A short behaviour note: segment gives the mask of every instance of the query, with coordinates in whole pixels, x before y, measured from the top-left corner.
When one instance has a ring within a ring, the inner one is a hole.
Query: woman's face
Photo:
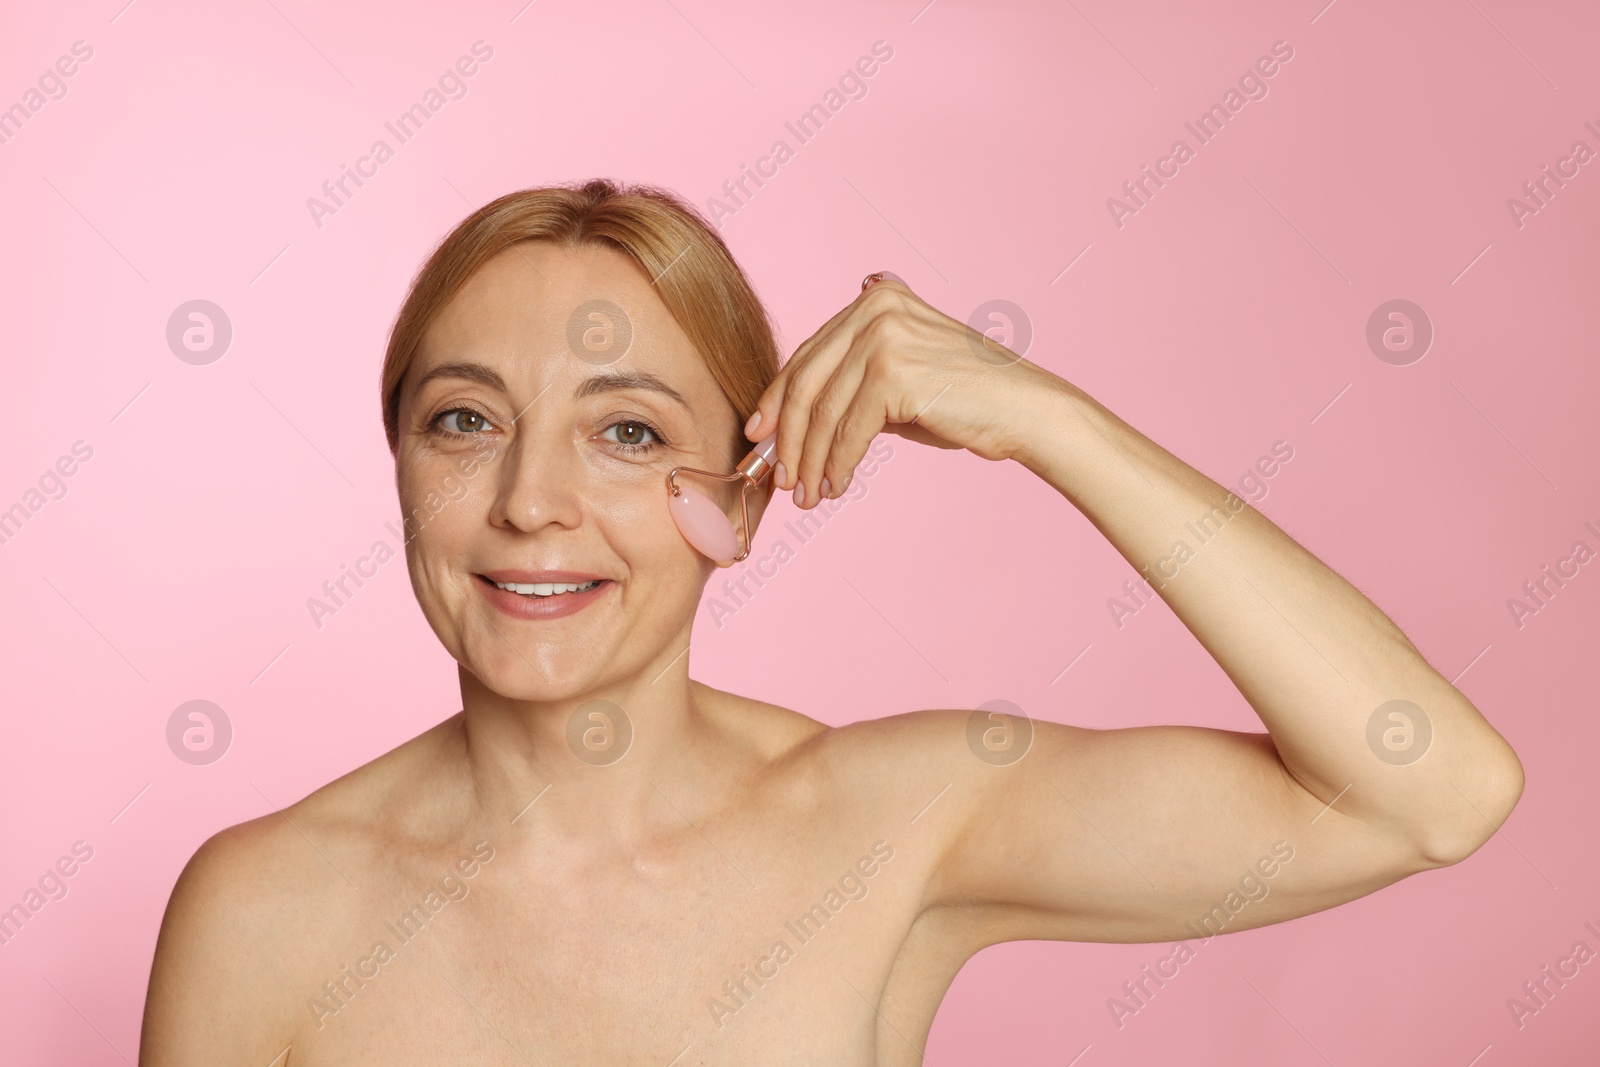
[[[648,672],[651,679],[685,648],[699,597],[714,565],[685,542],[669,515],[666,474],[674,465],[730,473],[743,454],[730,454],[738,417],[641,268],[626,254],[604,247],[562,248],[544,240],[513,245],[486,263],[441,310],[427,329],[401,391],[396,475],[407,532],[408,569],[424,615],[452,656],[494,692],[517,699],[554,700]],[[546,570],[604,579],[594,591],[538,596],[497,589],[493,581],[528,582]],[[719,504],[737,526],[739,501],[734,484],[679,475]],[[752,525],[768,495],[751,491]]]

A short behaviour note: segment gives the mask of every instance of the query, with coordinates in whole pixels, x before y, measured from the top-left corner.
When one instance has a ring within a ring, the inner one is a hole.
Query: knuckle
[[[811,410],[813,419],[818,422],[830,422],[841,414],[844,405],[837,389],[830,388],[822,391],[813,399]]]
[[[787,375],[786,393],[791,395],[796,394],[803,394],[815,387],[817,372],[816,365],[808,353],[793,358],[785,365],[783,373]]]
[[[905,300],[905,294],[891,285],[879,283],[869,288],[863,296],[862,307],[877,311],[902,306]]]
[[[910,337],[909,323],[904,316],[894,313],[883,313],[875,316],[863,325],[860,335],[875,349],[896,355]]]
[[[894,380],[896,375],[893,366],[886,360],[869,360],[863,370],[863,387],[879,388]]]
[[[893,329],[893,317],[886,313],[878,313],[871,316],[862,326],[860,330],[860,336],[867,340],[874,342],[882,341]]]

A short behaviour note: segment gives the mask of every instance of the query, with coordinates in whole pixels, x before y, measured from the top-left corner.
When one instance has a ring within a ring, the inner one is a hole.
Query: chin
[[[522,654],[501,641],[500,646],[487,657],[470,655],[460,662],[485,688],[505,699],[530,702],[550,702],[578,696],[599,684],[597,664],[584,655],[581,660],[566,653],[551,654],[557,650],[547,647],[536,650],[523,649]]]

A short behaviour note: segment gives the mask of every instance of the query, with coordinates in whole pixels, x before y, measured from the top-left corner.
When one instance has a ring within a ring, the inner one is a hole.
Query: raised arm
[[[1513,750],[1469,701],[1427,662],[1397,626],[1372,602],[1251,506],[1147,438],[1076,387],[1057,378],[1049,390],[1037,391],[1016,458],[1070,500],[1149,582],[1228,675],[1264,723],[1283,767],[1302,788],[1344,814],[1410,839],[1431,859],[1450,863],[1472,853],[1505,820],[1522,791],[1522,771]]]
[[[1098,732],[1037,721],[1032,749],[1017,761],[976,759],[966,744],[969,712],[920,713],[853,728],[836,754],[844,763],[870,751],[877,767],[900,768],[882,777],[883,799],[948,785],[945,854],[930,880],[928,906],[990,907],[995,940],[1035,937],[1140,941],[1192,936],[1195,921],[1252,867],[1272,866],[1278,890],[1229,928],[1240,929],[1330,907],[1421,870],[1458,862],[1492,836],[1522,793],[1522,768],[1510,746],[1374,604],[1253,508],[1135,430],[1077,387],[1005,350],[925,304],[896,280],[870,287],[800,348],[762,399],[752,439],[778,425],[779,488],[799,485],[802,507],[842,491],[872,437],[884,431],[1025,465],[1069,500],[1139,570],[1229,676],[1266,725],[1265,735],[1165,725]],[[1274,847],[1295,852],[1291,862],[1272,861]]]
[[[973,757],[971,712],[948,711],[896,717],[861,731],[882,765],[899,767],[899,791],[928,796],[948,781],[945,851],[930,879],[926,906],[964,908],[980,921],[980,943],[1039,938],[1116,942],[1186,940],[1267,925],[1336,906],[1418,872],[1460,862],[1490,838],[1521,796],[1522,767],[1505,741],[1371,602],[1255,510],[1142,436],[1080,391],[1060,382],[1025,422],[1039,447],[1017,457],[1069,499],[1140,570],[1226,672],[1267,726],[1264,734],[1172,725],[1098,731],[991,715],[978,721],[994,738],[990,761]],[[1191,531],[1206,522],[1212,526],[1203,547]],[[1032,729],[1026,754],[1007,753]]]

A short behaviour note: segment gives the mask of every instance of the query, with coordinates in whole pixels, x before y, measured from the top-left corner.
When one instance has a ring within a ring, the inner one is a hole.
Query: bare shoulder
[[[215,832],[194,852],[177,879],[163,919],[152,965],[144,1015],[140,1062],[178,1065],[221,1062],[247,1062],[247,1057],[269,1062],[289,1043],[293,1006],[283,1001],[287,991],[298,987],[292,980],[305,918],[317,916],[314,878],[308,882],[304,843],[295,848],[292,830],[281,815],[275,813]],[[219,1019],[230,1020],[227,1026],[213,1025]]]
[[[807,741],[830,729],[826,724],[794,710],[765,701],[721,690],[691,679],[690,686],[695,701],[705,714],[718,721],[729,734],[740,737],[753,754],[765,761],[780,761],[790,756]]]
[[[959,709],[935,709],[906,712],[817,730],[796,747],[793,759],[806,768],[806,779],[833,799],[834,806],[865,829],[867,824],[915,846],[916,864],[931,878],[966,823],[985,769],[992,770],[975,757],[967,741],[973,712]]]
[[[196,849],[177,878],[163,918],[152,965],[143,1023],[140,1063],[172,1064],[273,1061],[291,1041],[315,946],[355,911],[359,899],[349,874],[382,845],[386,832],[373,816],[385,811],[382,799],[406,778],[405,765],[436,739],[438,726],[281,809],[215,832]]]
[[[967,742],[973,712],[959,709],[937,709],[905,712],[824,729],[807,740],[808,754],[825,767],[841,784],[887,797],[903,797],[908,804],[913,797],[908,792],[938,781],[949,783],[971,771],[975,753]]]

